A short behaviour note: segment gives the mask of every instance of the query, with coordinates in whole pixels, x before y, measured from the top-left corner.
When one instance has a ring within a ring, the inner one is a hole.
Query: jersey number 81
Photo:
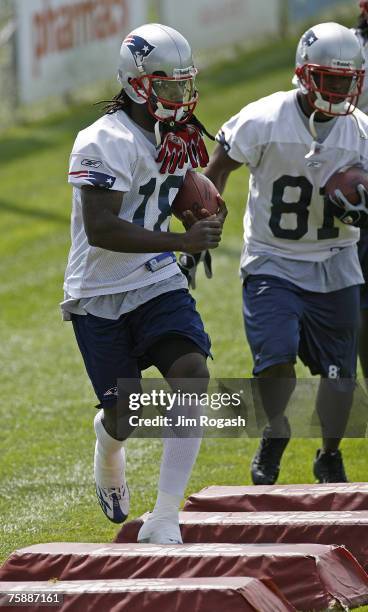
[[[273,183],[271,215],[269,223],[272,232],[275,237],[290,240],[300,240],[308,231],[308,227],[309,207],[311,203],[313,191],[313,186],[307,178],[302,176],[298,177],[284,175]],[[339,234],[339,228],[334,227],[334,216],[329,212],[324,203],[324,211],[323,224],[317,231],[317,236],[318,240],[331,239],[337,238]],[[283,200],[286,187],[296,187],[300,189],[300,197],[298,201],[290,203]],[[286,229],[281,227],[281,218],[283,214],[290,214],[292,213],[296,214],[297,224],[294,229]],[[322,197],[325,189],[321,188],[319,193]]]

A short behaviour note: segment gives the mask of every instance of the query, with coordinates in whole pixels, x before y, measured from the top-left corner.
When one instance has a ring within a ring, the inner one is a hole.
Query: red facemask
[[[335,116],[346,115],[352,113],[358,102],[359,96],[362,90],[365,71],[363,70],[339,69],[309,64],[296,68],[296,74],[302,84],[308,92],[308,98],[310,103],[315,109],[324,112],[328,115]],[[347,86],[345,90],[331,87],[331,78],[336,78],[345,77],[351,84],[350,88]]]
[[[150,113],[155,119],[160,121],[171,120],[177,123],[186,123],[190,118],[193,113],[198,100],[198,94],[195,88],[193,75],[179,79],[164,76],[152,75],[142,75],[142,77],[131,79],[130,84],[138,95],[147,102],[147,108]],[[170,92],[170,87],[179,92],[176,100],[167,96]],[[160,83],[160,91],[157,84],[156,83]]]

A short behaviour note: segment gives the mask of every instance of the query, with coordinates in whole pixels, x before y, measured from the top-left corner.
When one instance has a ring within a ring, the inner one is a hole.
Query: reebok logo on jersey
[[[311,168],[320,168],[322,164],[322,162],[318,161],[308,161],[306,165]]]
[[[83,159],[81,163],[81,165],[96,168],[98,168],[102,165],[102,161],[89,159]]]

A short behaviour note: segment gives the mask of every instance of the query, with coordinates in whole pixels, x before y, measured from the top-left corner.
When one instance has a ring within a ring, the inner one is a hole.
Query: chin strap
[[[318,137],[314,122],[317,111],[315,110],[311,115],[309,118],[309,128],[312,136],[314,140],[317,140],[317,136]]]
[[[360,198],[359,203],[351,204],[347,197],[338,188],[334,191],[333,195],[325,196],[325,202],[330,212],[342,222],[342,223],[356,227],[363,228],[367,228],[368,224],[368,192],[363,184],[358,184],[356,190]]]
[[[209,156],[203,138],[203,130],[199,122],[194,119],[193,123],[178,124],[174,122],[156,122],[155,127],[155,132],[158,154],[155,160],[161,164],[160,173],[165,174],[165,173],[174,174],[177,168],[182,169],[185,162],[190,161],[192,168],[202,167],[206,167],[209,160]]]
[[[161,144],[162,141],[161,136],[160,125],[160,121],[156,121],[154,128],[154,130],[156,141],[156,147],[158,148]]]

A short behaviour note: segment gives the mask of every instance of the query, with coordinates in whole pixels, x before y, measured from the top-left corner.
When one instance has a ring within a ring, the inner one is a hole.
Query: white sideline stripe
[[[71,555],[80,556],[105,557],[112,556],[135,557],[139,556],[148,557],[154,556],[195,557],[215,557],[222,556],[227,557],[238,556],[242,557],[276,555],[280,557],[305,557],[305,544],[297,544],[280,543],[272,544],[242,544],[196,543],[187,545],[165,546],[137,544],[112,544],[108,546],[104,544],[50,543],[50,549],[47,551],[47,544],[35,545],[15,551],[16,556],[29,555],[57,556],[62,555],[67,556]],[[327,552],[334,551],[342,547],[338,545],[312,544],[308,544],[308,555],[320,556]]]
[[[223,577],[220,582],[217,578],[165,579],[124,579],[84,581],[62,581],[58,583],[46,582],[26,582],[13,584],[13,582],[0,582],[0,598],[2,593],[19,593],[23,592],[32,593],[61,593],[66,594],[103,593],[136,592],[150,591],[219,590],[219,591],[233,587],[235,589],[253,582],[259,583],[259,580],[255,578],[233,578]]]

